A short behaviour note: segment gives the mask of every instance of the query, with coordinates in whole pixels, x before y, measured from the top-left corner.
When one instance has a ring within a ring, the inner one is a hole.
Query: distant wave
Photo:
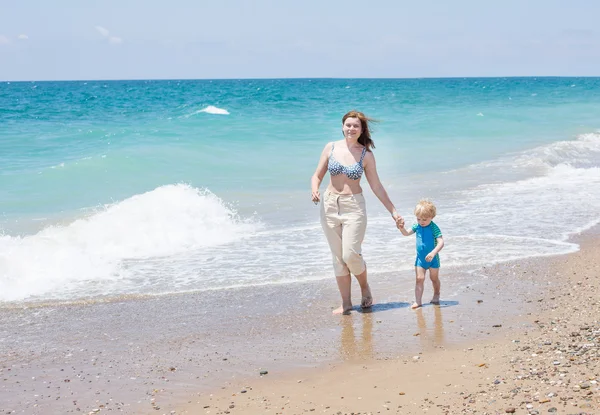
[[[188,118],[192,116],[197,115],[201,113],[204,113],[216,115],[228,115],[230,114],[226,109],[220,108],[210,105],[204,108],[185,115],[179,118]]]
[[[579,134],[576,139],[560,141],[509,154],[494,160],[485,161],[445,173],[455,181],[473,184],[465,189],[453,192],[448,200],[453,201],[443,207],[444,215],[438,220],[456,244],[444,249],[445,263],[453,265],[462,264],[492,263],[512,259],[572,252],[578,249],[577,243],[569,241],[569,237],[592,227],[600,223],[600,194],[594,190],[600,188],[600,133]]]
[[[230,114],[227,110],[213,106],[207,106],[207,107],[199,111],[199,112],[203,112],[211,114],[225,115],[229,115]]]
[[[469,206],[464,212],[457,212],[453,219],[457,223],[464,215],[462,227],[469,227],[469,222],[478,223],[497,223],[506,235],[538,235],[545,239],[564,241],[571,235],[590,228],[600,222],[600,194],[593,190],[600,187],[600,133],[586,133],[578,136],[575,140],[561,141],[541,146],[495,160],[480,163],[464,168],[462,172],[480,177],[495,177],[462,192],[459,198],[462,206]],[[531,246],[532,251],[540,254],[538,246]],[[514,178],[508,178],[510,173]]]
[[[494,160],[485,161],[468,166],[467,169],[491,169],[539,168],[550,169],[562,165],[566,165],[575,168],[594,168],[600,167],[600,133],[588,133],[579,135],[575,140],[560,141],[538,147],[518,153],[514,153],[498,159]]]

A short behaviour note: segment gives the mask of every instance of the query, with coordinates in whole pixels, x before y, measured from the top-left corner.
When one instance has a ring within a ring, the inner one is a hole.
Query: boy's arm
[[[409,236],[415,233],[415,226],[413,225],[410,230],[406,230],[404,226],[402,225],[397,224],[397,227],[404,236]]]
[[[433,237],[435,238],[436,244],[436,245],[433,251],[435,255],[436,254],[443,248],[444,244],[444,242],[440,228],[436,224],[432,222],[431,224],[433,232]]]
[[[438,253],[443,247],[444,246],[444,242],[442,237],[440,234],[440,236],[436,238],[436,245],[434,249],[426,256],[425,260],[429,262],[433,261],[433,260]]]
[[[398,226],[398,228],[403,235],[405,236],[409,236],[415,233],[411,228],[411,230],[407,230],[403,227]]]
[[[433,235],[435,239],[436,243],[436,245],[434,249],[427,255],[426,260],[428,261],[432,261],[435,256],[439,253],[444,246],[444,242],[441,231],[438,226],[434,223],[432,222],[430,226],[432,227]]]
[[[444,246],[444,241],[442,236],[440,236],[436,238],[436,244],[435,248],[431,251],[432,256],[434,256],[438,254]]]

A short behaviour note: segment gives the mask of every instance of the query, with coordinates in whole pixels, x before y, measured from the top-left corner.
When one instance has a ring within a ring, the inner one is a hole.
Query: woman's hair
[[[436,208],[434,204],[430,200],[426,199],[421,199],[416,206],[414,212],[415,216],[424,216],[433,219],[436,215]]]
[[[369,127],[369,122],[377,122],[373,119],[369,118],[362,113],[358,111],[352,110],[344,115],[342,119],[342,123],[343,125],[348,118],[355,118],[359,119],[361,123],[362,131],[360,137],[358,138],[358,142],[365,147],[367,151],[371,151],[371,148],[375,148],[374,142],[371,138],[371,133]]]

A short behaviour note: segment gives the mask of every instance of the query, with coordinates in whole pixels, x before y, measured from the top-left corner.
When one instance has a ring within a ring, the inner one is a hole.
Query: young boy
[[[434,204],[428,200],[424,199],[419,201],[414,211],[418,223],[413,225],[410,231],[408,231],[398,223],[398,228],[404,236],[408,236],[416,233],[416,246],[417,254],[415,264],[416,279],[415,292],[415,302],[410,308],[415,309],[421,307],[424,288],[424,283],[426,271],[429,270],[429,274],[431,279],[434,291],[433,297],[431,301],[432,304],[439,304],[440,298],[440,285],[439,274],[440,262],[438,253],[443,248],[444,243],[440,229],[432,220],[436,215],[436,208]]]

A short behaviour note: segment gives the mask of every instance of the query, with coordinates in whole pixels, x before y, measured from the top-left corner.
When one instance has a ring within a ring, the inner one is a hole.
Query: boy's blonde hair
[[[431,219],[435,218],[436,214],[436,208],[434,204],[430,200],[426,199],[421,199],[416,206],[414,212],[415,216],[424,216]]]

